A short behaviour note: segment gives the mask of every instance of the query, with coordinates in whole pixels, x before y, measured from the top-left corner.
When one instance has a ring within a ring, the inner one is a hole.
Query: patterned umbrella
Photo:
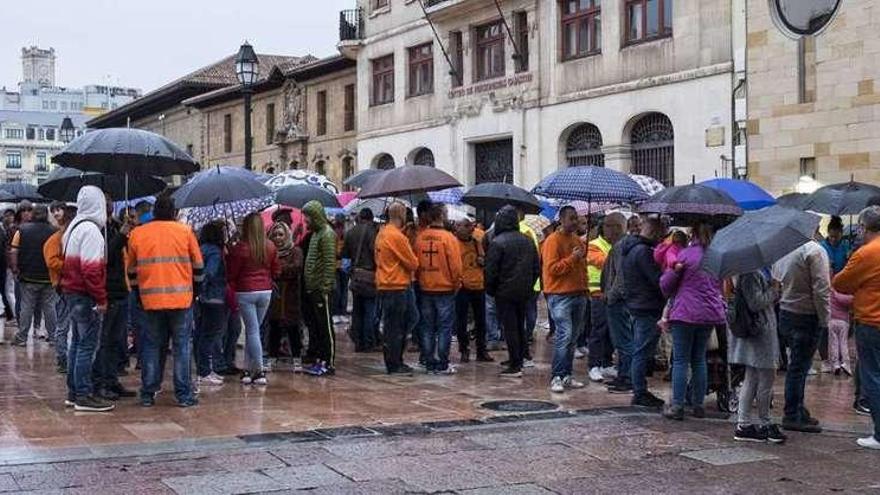
[[[532,191],[533,194],[564,200],[579,200],[591,202],[614,202],[629,203],[642,201],[648,197],[644,190],[632,179],[627,175],[604,167],[581,166],[567,168],[551,174],[538,183]]]
[[[529,227],[531,228],[538,238],[538,242],[542,242],[544,237],[543,232],[553,222],[543,215],[525,215],[523,222]]]
[[[268,187],[275,191],[288,185],[305,184],[323,188],[335,195],[340,192],[339,188],[330,180],[325,176],[311,172],[302,170],[290,170],[274,176],[265,182]]]
[[[453,187],[447,189],[436,191],[432,191],[428,193],[429,198],[436,203],[441,203],[449,205],[456,205],[461,203],[464,192],[464,187]]]
[[[639,184],[639,185],[649,196],[661,191],[665,189],[665,186],[656,179],[652,177],[641,175],[634,174],[630,174],[630,177]]]
[[[347,191],[349,192],[343,192],[336,195],[338,201],[342,207],[357,199],[357,192]]]
[[[234,224],[239,223],[247,214],[265,209],[273,204],[273,198],[270,196],[267,197],[219,204],[212,206],[195,207],[183,210],[186,223],[192,226],[195,230],[199,230],[206,223],[219,219],[228,221],[226,222],[234,227],[229,231],[231,235],[235,230]]]
[[[584,216],[604,212],[619,207],[620,203],[602,202],[572,201],[566,205],[574,207],[579,216]]]

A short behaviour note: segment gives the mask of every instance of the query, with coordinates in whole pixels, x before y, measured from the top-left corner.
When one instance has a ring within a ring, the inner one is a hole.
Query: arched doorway
[[[376,169],[385,170],[390,170],[395,168],[395,164],[394,159],[390,154],[384,153],[374,159],[374,165]]]
[[[601,134],[598,128],[594,124],[584,123],[576,126],[569,134],[566,140],[565,155],[566,163],[568,167],[581,166],[593,166],[604,167],[604,154],[602,150],[603,143]]]
[[[674,136],[673,127],[669,119],[666,115],[654,112],[641,117],[633,126],[630,135],[632,159],[632,173],[652,177],[668,187],[673,186],[675,181],[674,164]]]
[[[412,161],[412,165],[416,165],[434,167],[435,163],[434,156],[431,150],[427,148],[420,148],[415,154]]]
[[[314,168],[316,173],[322,175],[326,175],[326,166],[324,161],[320,160],[315,163]]]

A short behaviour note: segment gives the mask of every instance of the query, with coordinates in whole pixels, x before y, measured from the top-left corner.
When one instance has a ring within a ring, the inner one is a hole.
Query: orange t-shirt
[[[453,234],[439,227],[429,227],[419,233],[416,242],[416,254],[419,260],[418,279],[421,291],[431,293],[453,293],[460,287],[462,274],[462,259],[458,241]]]
[[[482,265],[480,261],[484,256],[482,246],[478,239],[472,238],[471,240],[465,241],[458,239],[462,260],[462,288],[473,291],[480,291],[484,290],[484,274]]]
[[[393,225],[388,224],[379,231],[375,244],[376,279],[377,289],[381,291],[399,291],[408,288],[418,267],[418,260],[412,249],[409,240],[400,229]]]
[[[566,233],[562,231],[557,231],[548,236],[542,245],[542,280],[545,294],[564,295],[581,293],[585,294],[587,290],[587,262],[585,257],[578,259],[572,254],[575,248],[580,247],[586,257],[586,244],[576,235]]]

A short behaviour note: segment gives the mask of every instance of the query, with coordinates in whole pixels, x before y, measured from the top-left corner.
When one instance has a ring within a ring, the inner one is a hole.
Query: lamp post
[[[252,147],[251,124],[251,99],[253,91],[253,85],[257,80],[259,73],[259,62],[256,54],[250,44],[246,42],[241,46],[235,60],[235,69],[238,80],[242,86],[242,93],[244,97],[245,161],[245,169],[252,170]]]
[[[70,117],[66,116],[62,121],[60,128],[59,134],[60,138],[63,143],[67,144],[71,142],[75,136],[75,128]]]

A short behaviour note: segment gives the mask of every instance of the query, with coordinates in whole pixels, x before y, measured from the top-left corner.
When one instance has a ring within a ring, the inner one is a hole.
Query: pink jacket
[[[849,322],[850,309],[853,302],[853,296],[840,293],[832,289],[831,305],[831,319],[840,321]]]
[[[677,260],[679,255],[683,248],[680,246],[670,241],[665,241],[657,246],[654,251],[654,260],[660,267],[662,272],[673,268]]]

